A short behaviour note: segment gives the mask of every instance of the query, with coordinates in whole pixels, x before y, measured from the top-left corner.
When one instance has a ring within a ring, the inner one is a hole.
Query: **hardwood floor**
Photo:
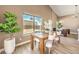
[[[59,54],[57,53],[61,54],[59,53],[66,54],[78,54],[79,52],[79,42],[76,40],[72,38],[62,37],[61,39],[61,43],[56,45],[54,48],[55,49],[51,52],[54,53],[56,53]]]
[[[67,37],[61,37],[61,43],[60,44],[56,44],[56,45],[52,47],[52,52],[50,53],[55,54],[79,54],[79,41],[78,41],[75,39]],[[39,51],[36,47],[33,52],[30,47],[30,43],[28,44],[26,44],[16,48],[16,49],[13,54],[39,54]],[[47,54],[47,51],[46,52]]]
[[[71,34],[66,37],[77,39],[78,39],[78,34]]]

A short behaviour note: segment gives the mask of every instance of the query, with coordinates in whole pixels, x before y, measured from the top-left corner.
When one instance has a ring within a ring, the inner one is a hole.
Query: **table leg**
[[[45,53],[45,50],[44,39],[40,39],[40,53],[43,54]]]
[[[32,35],[31,36],[31,48],[33,51],[34,47],[34,40],[32,39],[34,39]]]

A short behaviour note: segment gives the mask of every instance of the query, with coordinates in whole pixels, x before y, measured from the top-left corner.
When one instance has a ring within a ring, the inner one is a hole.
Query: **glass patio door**
[[[35,16],[28,14],[23,14],[23,34],[25,35],[30,34],[34,32],[38,32],[42,31],[42,18],[39,16]]]
[[[39,16],[35,16],[34,19],[34,25],[35,26],[34,29],[35,27],[34,31],[37,32],[43,31],[42,30],[42,18]]]

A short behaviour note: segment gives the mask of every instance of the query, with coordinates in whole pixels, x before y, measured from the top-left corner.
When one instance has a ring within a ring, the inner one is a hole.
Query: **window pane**
[[[42,22],[42,18],[38,16],[36,16],[34,17],[35,25],[35,31],[41,31]]]
[[[30,15],[23,15],[23,26],[24,26],[23,30],[23,34],[26,34],[34,32],[33,31],[33,19],[31,18],[34,18]]]

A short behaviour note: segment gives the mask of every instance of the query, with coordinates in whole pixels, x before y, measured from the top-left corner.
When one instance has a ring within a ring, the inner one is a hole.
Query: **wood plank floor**
[[[51,52],[56,53],[59,54],[57,53],[62,54],[78,54],[79,52],[79,43],[76,39],[64,37],[61,38],[61,43],[56,45],[54,48],[55,49]]]
[[[79,54],[79,41],[78,41],[75,39],[67,37],[61,37],[61,43],[59,44],[55,44],[57,45],[53,46],[52,50],[52,54]],[[30,43],[28,44],[26,44],[16,48],[16,49],[13,54],[39,54],[39,52],[38,48],[35,48],[33,52],[30,48]],[[47,51],[46,52],[47,54]]]

